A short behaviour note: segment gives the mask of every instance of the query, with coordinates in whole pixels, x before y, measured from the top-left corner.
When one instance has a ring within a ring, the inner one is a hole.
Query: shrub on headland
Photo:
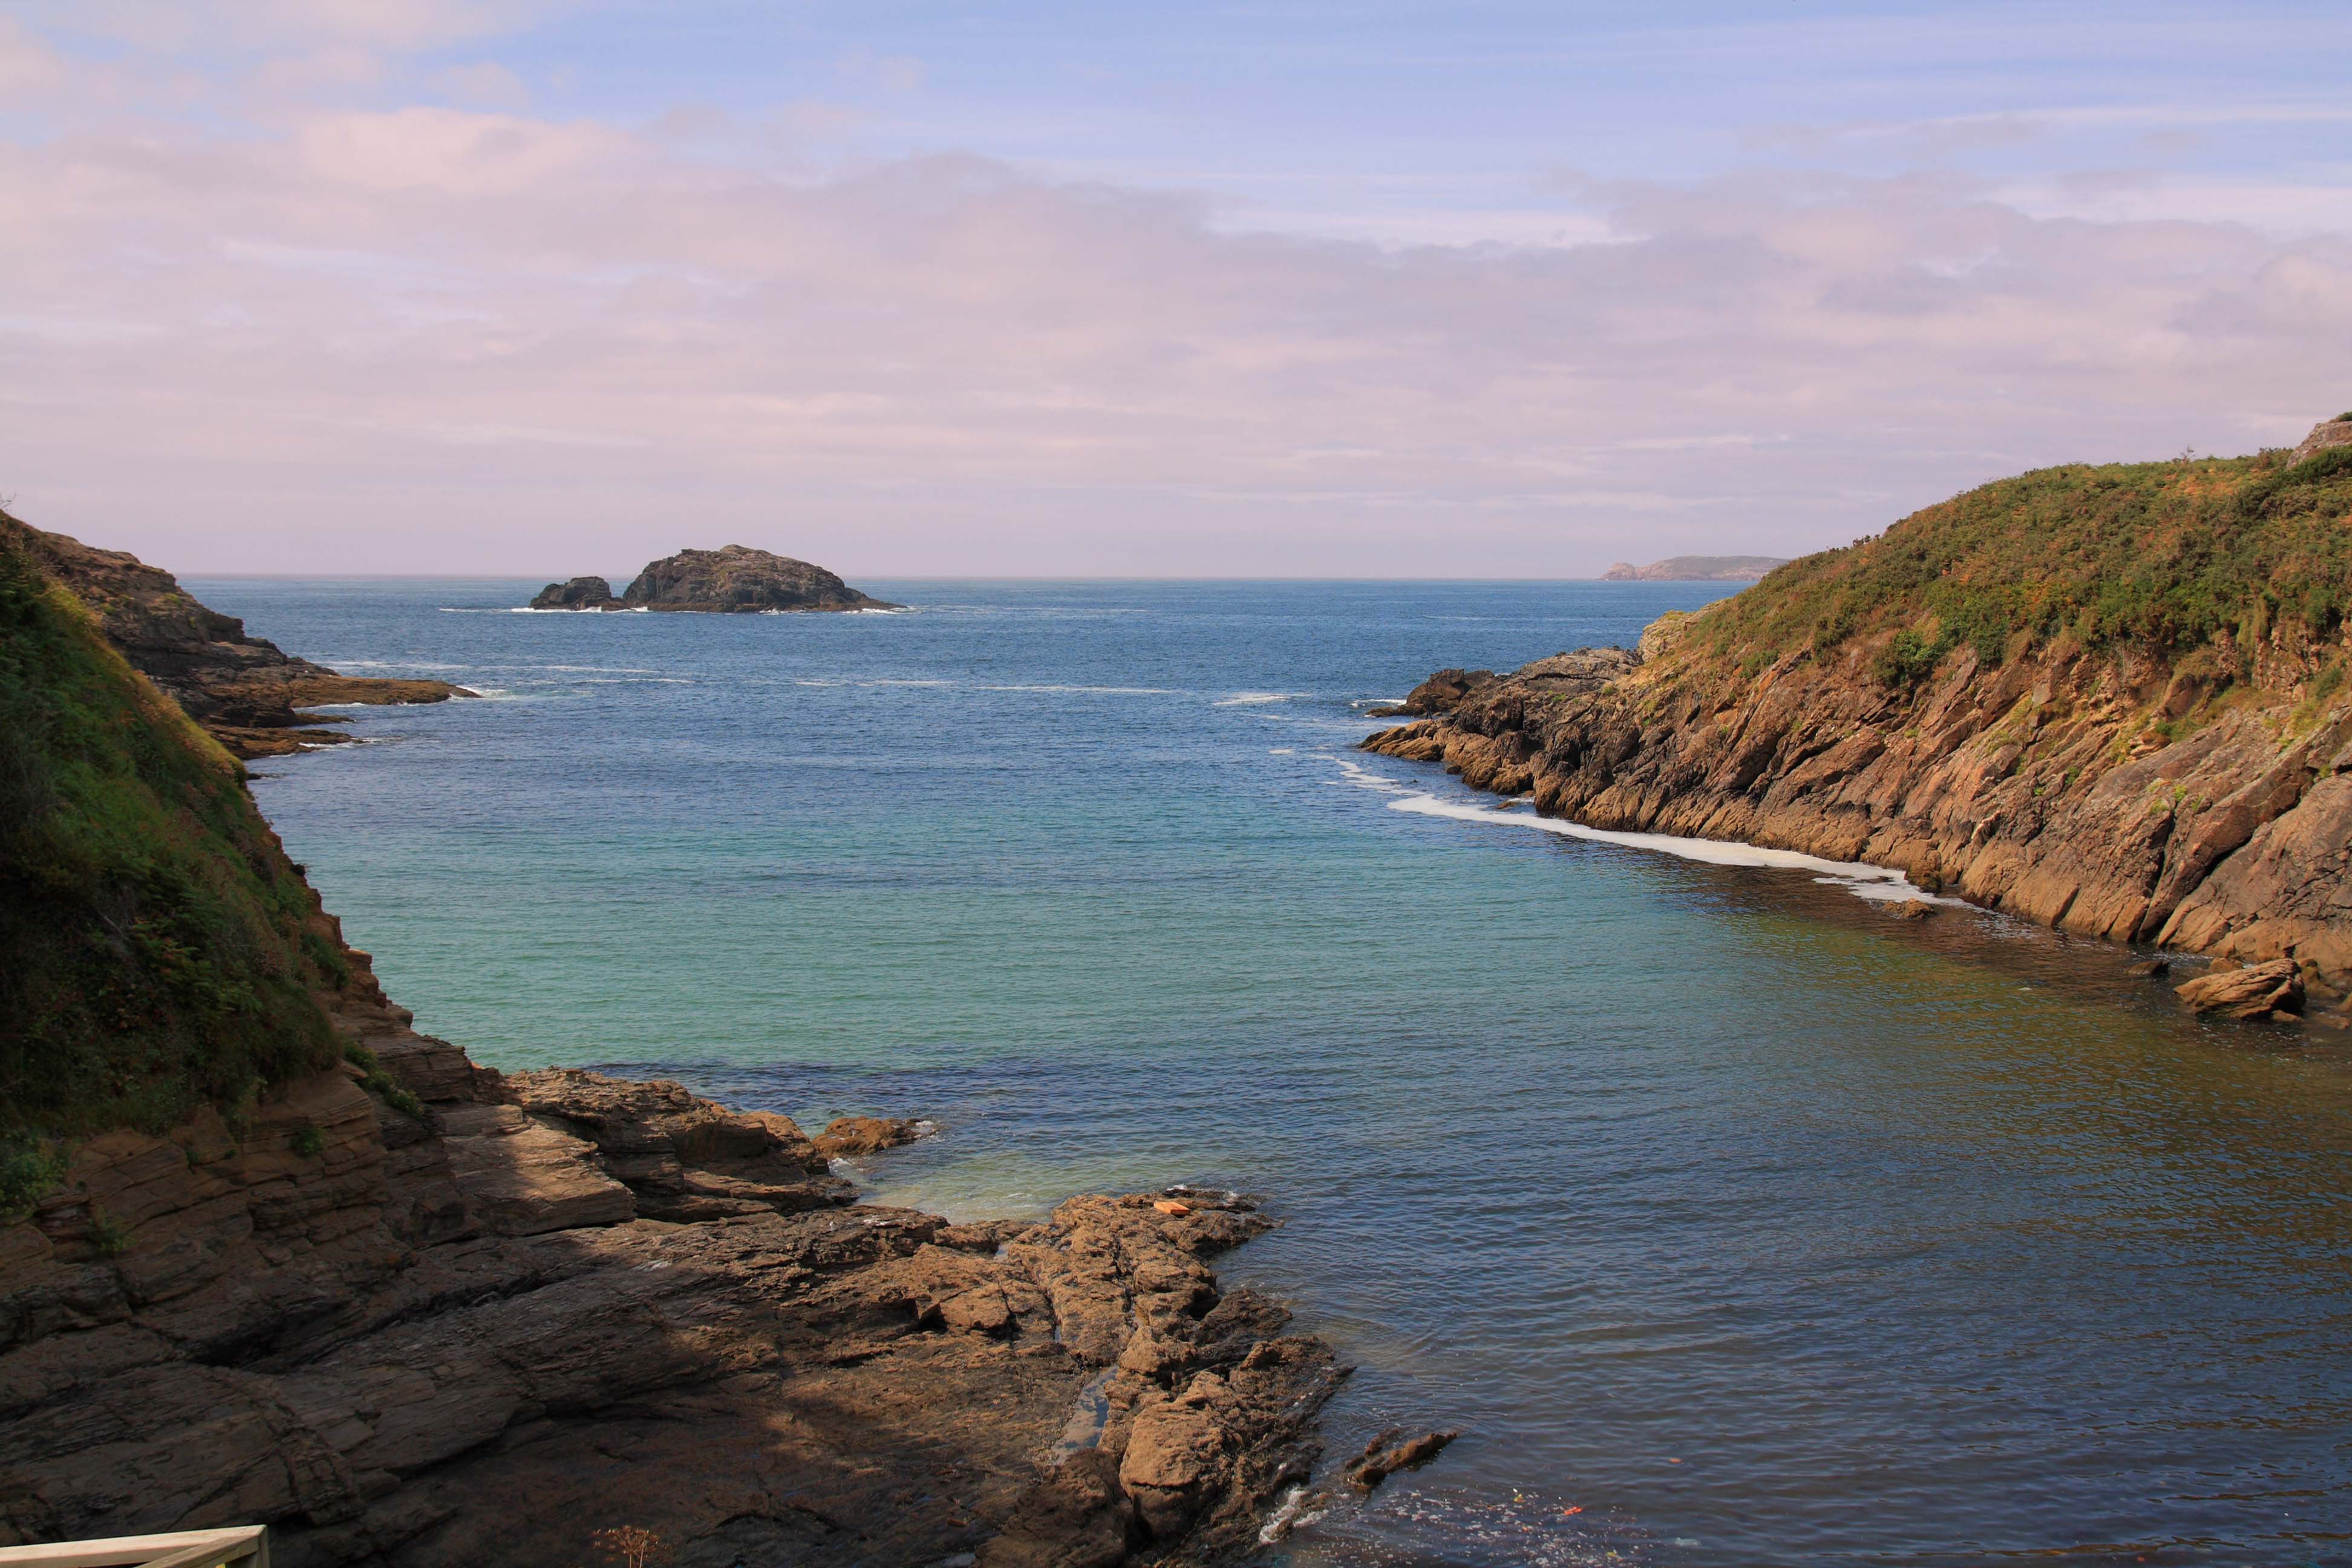
[[[2339,636],[2352,606],[2352,447],[2335,447],[2294,465],[2283,450],[2236,458],[2042,469],[1983,486],[1905,519],[1874,538],[1789,563],[1703,618],[1706,648],[1737,662],[1802,649],[1824,658],[1855,637],[1893,635],[1871,658],[1871,673],[1888,685],[1909,689],[1962,646],[1973,647],[1982,667],[1997,666],[2021,647],[2070,635],[2093,653],[2133,647],[2171,663],[2216,644],[2242,648],[2292,622],[2317,642]]]

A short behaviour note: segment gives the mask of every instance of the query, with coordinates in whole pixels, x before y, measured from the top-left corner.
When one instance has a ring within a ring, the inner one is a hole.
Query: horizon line
[[[854,574],[876,582],[1004,583],[1395,583],[1504,584],[1737,584],[1747,586],[1760,579],[1672,578],[1664,579],[1612,579],[1602,576],[1394,576],[1287,574],[1271,575],[1165,575],[1145,574],[1056,575],[1042,574],[980,574],[899,575],[859,573]],[[181,568],[175,574],[179,578],[283,582],[429,582],[538,581],[537,575],[503,573],[272,573]],[[607,582],[622,580],[607,574]]]

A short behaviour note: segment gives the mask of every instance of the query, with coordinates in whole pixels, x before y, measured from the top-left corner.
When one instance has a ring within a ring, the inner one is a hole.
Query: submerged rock
[[[740,545],[730,545],[716,551],[688,550],[649,563],[623,595],[623,605],[661,611],[751,613],[766,611],[829,612],[900,608],[850,587],[836,574],[808,563]]]
[[[866,1117],[843,1117],[834,1120],[813,1142],[817,1152],[825,1158],[858,1157],[913,1142],[929,1130],[929,1124],[919,1121]]]
[[[551,583],[530,601],[530,609],[601,610],[618,607],[608,581],[601,576],[578,576],[562,583]]]
[[[1368,1493],[1398,1470],[1425,1465],[1460,1435],[1453,1430],[1431,1431],[1400,1443],[1402,1428],[1389,1428],[1370,1440],[1358,1458],[1348,1466],[1344,1474],[1350,1486]]]

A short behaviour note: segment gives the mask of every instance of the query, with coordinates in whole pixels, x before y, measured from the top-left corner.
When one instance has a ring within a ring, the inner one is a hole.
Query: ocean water
[[[1201,1180],[1260,1193],[1286,1226],[1226,1260],[1226,1275],[1276,1293],[1360,1368],[1328,1421],[1335,1453],[1390,1423],[1465,1429],[1437,1464],[1326,1513],[1274,1552],[1292,1564],[1970,1564],[2045,1555],[2099,1564],[2352,1562],[2352,1055],[2289,1029],[2200,1026],[2122,969],[2130,955],[1958,907],[1900,922],[1864,870],[1713,863],[1546,830],[1427,768],[1355,754],[1364,708],[1446,664],[1505,666],[1582,643],[1629,641],[1650,617],[1718,592],[1695,584],[862,584],[911,614],[751,617],[510,613],[538,583],[195,581],[194,592],[289,648],[350,671],[442,675],[487,700],[353,715],[364,744],[261,763],[260,802],[398,999],[491,1065],[602,1064],[818,1122],[845,1110],[933,1116],[941,1133],[869,1164],[874,1195],[964,1215],[1037,1213],[1067,1194]]]

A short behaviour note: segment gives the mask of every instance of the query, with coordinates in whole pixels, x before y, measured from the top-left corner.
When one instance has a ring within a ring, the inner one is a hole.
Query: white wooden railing
[[[247,1526],[163,1534],[0,1548],[0,1568],[223,1568],[233,1563],[240,1568],[268,1568],[269,1559],[266,1527]]]

